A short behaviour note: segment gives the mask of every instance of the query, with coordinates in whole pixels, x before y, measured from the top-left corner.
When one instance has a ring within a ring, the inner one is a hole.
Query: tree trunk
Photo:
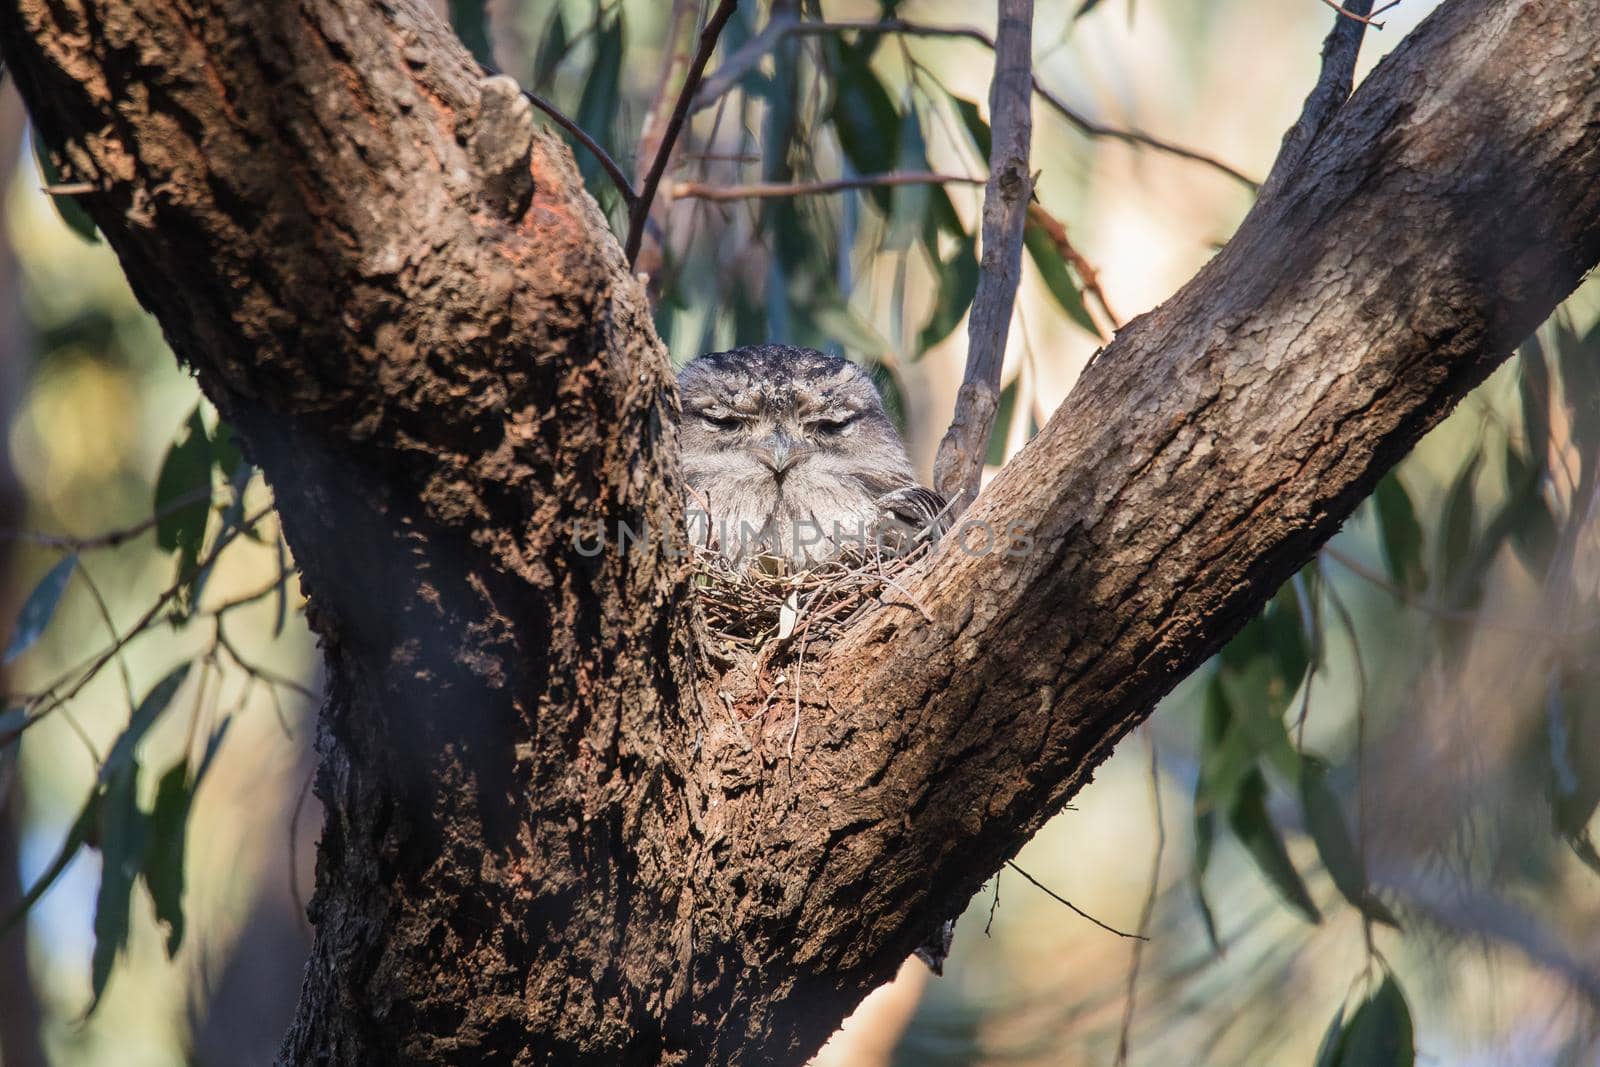
[[[1600,19],[1589,0],[1451,0],[1373,73],[1223,251],[1173,299],[1123,330],[1040,434],[974,503],[968,521],[1026,530],[1029,551],[980,553],[982,529],[947,542],[909,591],[930,613],[885,607],[798,676],[803,707],[736,729],[727,702],[752,711],[760,701],[703,661],[686,567],[660,544],[584,557],[570,543],[576,520],[675,531],[680,515],[671,376],[640,291],[559,141],[539,130],[504,79],[485,80],[429,8],[377,1],[19,0],[0,15],[0,46],[31,108],[123,262],[132,286],[271,480],[329,662],[317,790],[327,810],[313,910],[316,941],[285,1063],[796,1062],[1066,801],[1158,698],[1220,646],[1333,531],[1384,472],[1570,290],[1600,255]]]

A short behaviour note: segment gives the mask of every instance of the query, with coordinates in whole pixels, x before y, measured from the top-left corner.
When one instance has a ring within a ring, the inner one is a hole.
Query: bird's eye
[[[816,432],[824,434],[836,434],[842,431],[856,420],[853,415],[840,418],[828,418],[816,420],[810,424]]]
[[[729,431],[739,428],[741,422],[738,418],[725,416],[717,416],[707,413],[702,413],[701,418],[710,428],[721,431]]]

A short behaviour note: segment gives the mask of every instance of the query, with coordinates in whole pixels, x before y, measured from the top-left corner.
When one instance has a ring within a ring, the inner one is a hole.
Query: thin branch
[[[1352,93],[1355,67],[1364,33],[1366,18],[1372,10],[1373,0],[1348,0],[1349,8],[1343,7],[1331,0],[1323,0],[1340,13],[1323,44],[1321,69],[1316,83],[1306,99],[1297,121],[1284,135],[1278,155],[1269,174],[1260,191],[1260,199],[1264,200],[1280,191],[1296,171],[1310,149]]]
[[[1063,258],[1070,264],[1078,275],[1084,289],[1096,302],[1114,330],[1122,329],[1122,321],[1111,308],[1099,283],[1098,272],[1070,241],[1064,224],[1049,212],[1036,200],[1029,205],[1029,218],[1038,224]]]
[[[638,146],[635,154],[636,180],[643,181],[647,175],[644,169],[657,158],[671,111],[679,99],[685,76],[694,54],[693,44],[701,6],[697,0],[672,0],[664,49],[665,57],[655,90],[640,128]],[[648,229],[657,246],[653,254],[645,253],[643,261],[635,261],[635,270],[654,276],[661,264],[659,220],[652,214],[647,217]],[[650,211],[657,205],[652,201]]]
[[[681,79],[692,58],[690,48],[696,5],[695,0],[672,0],[671,13],[668,22],[666,57],[652,101],[641,124],[636,162],[638,167],[655,158],[661,145],[663,128],[669,116],[668,108],[675,99],[674,89],[681,86]],[[636,177],[643,181],[644,173],[637,173]]]
[[[308,943],[313,940],[313,932],[307,917],[306,905],[300,890],[298,874],[298,828],[306,801],[311,794],[315,773],[313,769],[307,773],[292,810],[288,836],[288,858],[287,869],[291,898],[294,904],[297,921]]]
[[[961,38],[976,42],[993,51],[996,41],[986,32],[974,26],[946,26],[909,22],[902,19],[846,21],[803,21],[792,17],[774,18],[707,80],[693,103],[694,112],[709,106],[754,68],[783,38],[791,34],[822,35],[852,32],[930,37]],[[1044,86],[1036,73],[1030,78],[1033,91],[1043,102],[1084,135],[1151,149],[1209,167],[1254,191],[1258,184],[1238,169],[1204,153],[1141,132],[1100,124],[1067,104],[1061,97]]]
[[[996,871],[994,878],[993,897],[990,906],[984,931],[986,937],[990,936],[992,926],[1000,901],[1000,877],[1003,871]]]
[[[534,91],[523,88],[522,93],[531,103],[549,116],[594,156],[608,175],[631,212],[638,201],[638,195],[622,169],[598,142],[573,120]]]
[[[1014,870],[1030,883],[1059,903],[1065,906],[1076,914],[1104,930],[1120,937],[1142,941],[1149,939],[1141,935],[1124,932],[1103,922],[1088,914],[1068,900],[1041,883],[1014,862],[1007,860],[1006,866]]]
[[[1384,24],[1376,21],[1368,15],[1359,14],[1341,6],[1334,0],[1322,0],[1323,3],[1342,16],[1378,30],[1384,29]]]
[[[309,702],[316,701],[316,692],[295,679],[274,671],[244,657],[225,633],[222,618],[218,616],[215,623],[215,643],[247,674],[260,678],[269,688],[280,687],[287,689]]]
[[[160,594],[157,599],[121,638],[99,654],[69,686],[70,672],[28,701],[29,716],[14,732],[19,734],[72,700],[104,667],[136,638],[149,631],[166,607],[194,577],[212,567],[221,553],[241,533],[253,527],[274,510],[272,505],[267,505],[222,533],[209,551],[187,572]],[[13,735],[6,735],[0,742],[8,743]],[[56,694],[62,686],[68,686],[64,693]]]
[[[121,642],[121,637],[116,626],[108,604],[86,566],[80,561],[78,567],[82,580],[92,597],[111,641],[114,646]],[[130,713],[138,704],[129,667],[125,656],[117,655],[116,660]]]
[[[701,33],[698,51],[693,60],[653,162],[642,183],[637,198],[630,206],[629,229],[624,249],[626,259],[631,267],[636,261],[645,226],[656,191],[668,164],[676,142],[688,117],[690,105],[703,77],[722,30],[737,8],[738,0],[722,0]]]
[[[672,195],[677,199],[696,199],[710,201],[725,201],[786,198],[820,195],[871,188],[926,184],[956,184],[983,185],[987,179],[960,175],[931,172],[896,171],[872,175],[865,175],[839,179],[798,182],[767,182],[722,186],[699,182],[680,182],[673,186]]]
[[[952,519],[957,519],[978,493],[985,456],[998,408],[1005,351],[1020,276],[1024,234],[1033,184],[1030,170],[1033,0],[999,0],[999,20],[995,52],[995,69],[989,99],[993,140],[983,208],[981,269],[968,321],[968,355],[952,421],[939,447],[935,464],[935,489],[952,504]]]
[[[132,525],[87,538],[0,529],[0,541],[23,541],[45,547],[77,552],[106,548],[115,548],[154,527],[167,517],[193,504],[213,499],[214,491],[211,487],[202,487],[187,492],[173,498],[149,516]]]
[[[1149,780],[1153,814],[1156,826],[1156,842],[1146,896],[1141,911],[1138,928],[1140,938],[1133,947],[1117,1050],[1114,1064],[1119,1067],[1127,1062],[1132,1025],[1135,1016],[1137,983],[1148,930],[1159,894],[1160,877],[1166,837],[1160,785],[1159,753],[1151,727],[1148,723],[1144,728],[1149,749]]]

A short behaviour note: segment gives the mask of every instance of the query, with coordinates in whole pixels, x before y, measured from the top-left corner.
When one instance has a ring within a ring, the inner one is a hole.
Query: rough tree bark
[[[798,743],[787,760],[788,713],[738,732],[721,695],[748,709],[754,696],[708,675],[682,563],[659,548],[582,558],[568,542],[575,518],[675,529],[679,513],[670,374],[638,289],[558,141],[535,129],[508,85],[479,79],[463,50],[422,3],[377,0],[17,0],[0,11],[0,46],[37,121],[68,164],[139,294],[272,482],[329,661],[317,791],[328,808],[313,908],[318,937],[284,1058],[288,1063],[795,1062],[1066,801],[1155,700],[1214,651],[1335,528],[1382,474],[1564,296],[1600,256],[1600,22],[1592,0],[1450,0],[1327,123],[1290,175],[1195,280],[1109,345],[1046,428],[976,501],[968,520],[1030,525],[1034,550],[1020,558],[945,545],[910,590],[932,615],[886,607],[802,674]]]

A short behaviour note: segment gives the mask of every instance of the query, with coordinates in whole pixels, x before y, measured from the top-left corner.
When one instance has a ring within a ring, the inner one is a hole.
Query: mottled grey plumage
[[[840,548],[876,541],[904,549],[920,529],[936,524],[945,504],[937,495],[917,484],[906,453],[869,376],[854,363],[813,350],[780,345],[760,345],[705,355],[684,366],[678,378],[682,407],[680,439],[691,500],[690,536],[735,561],[761,555],[777,556],[800,568],[833,556]]]

